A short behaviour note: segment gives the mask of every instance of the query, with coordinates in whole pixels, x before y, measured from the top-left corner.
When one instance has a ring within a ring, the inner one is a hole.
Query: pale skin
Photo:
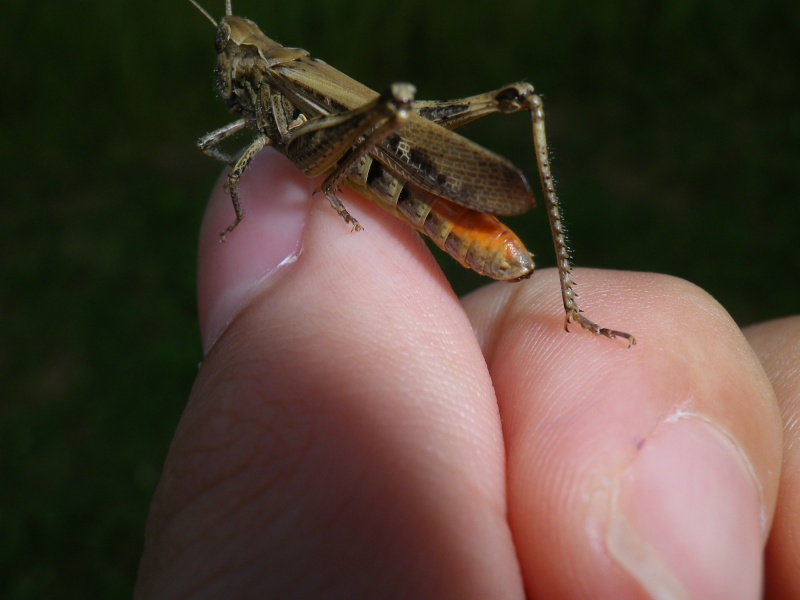
[[[756,598],[764,581],[772,598],[789,597],[800,588],[799,548],[800,506],[796,499],[800,474],[796,423],[782,440],[783,423],[798,419],[800,318],[746,330],[758,355],[721,306],[695,286],[662,275],[575,270],[582,306],[591,320],[635,334],[637,347],[598,337],[577,327],[565,334],[556,272],[543,269],[521,284],[491,283],[465,299],[456,298],[418,235],[402,223],[347,193],[340,198],[366,229],[353,234],[320,194],[311,198],[314,185],[275,152],[264,151],[255,160],[238,190],[248,216],[222,245],[217,234],[231,219],[230,196],[218,185],[201,230],[199,272],[200,327],[206,354],[173,443],[150,515],[136,597],[395,598]],[[550,251],[550,240],[525,240],[540,255]]]

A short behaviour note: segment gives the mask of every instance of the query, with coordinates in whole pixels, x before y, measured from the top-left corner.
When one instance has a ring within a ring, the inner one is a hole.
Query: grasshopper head
[[[228,15],[219,23],[215,43],[219,57],[226,55],[232,60],[245,60],[256,61],[260,60],[268,66],[287,58],[295,58],[293,53],[290,57],[284,56],[285,50],[281,45],[264,35],[255,22],[245,18]],[[304,50],[302,54],[307,54]]]
[[[216,48],[218,53],[222,53],[227,49],[236,52],[247,46],[252,46],[258,48],[264,46],[264,42],[268,40],[259,28],[257,24],[249,19],[228,15],[220,23],[217,30],[216,41]],[[237,49],[230,48],[231,44],[237,47]]]
[[[255,90],[258,90],[265,75],[274,65],[294,60],[308,55],[307,51],[296,49],[287,49],[263,34],[256,23],[248,19],[227,14],[218,24],[215,43],[218,55],[217,62],[217,79],[223,98],[234,108],[242,109],[246,112],[255,110]]]
[[[238,111],[254,110],[255,99],[250,97],[252,93],[247,90],[258,89],[265,65],[263,58],[263,52],[266,47],[265,42],[271,42],[263,34],[255,23],[247,19],[229,15],[221,20],[217,28],[215,44],[218,55],[216,73],[221,96],[231,107]]]
[[[217,57],[216,77],[221,96],[235,112],[254,115],[261,99],[259,95],[264,76],[274,65],[299,59],[308,55],[307,51],[296,49],[287,49],[264,35],[254,21],[232,15],[231,0],[226,0],[226,15],[217,23],[211,15],[194,0],[189,0],[217,29],[215,41]]]

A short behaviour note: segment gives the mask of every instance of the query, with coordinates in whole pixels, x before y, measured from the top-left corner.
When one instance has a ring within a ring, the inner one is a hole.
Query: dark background
[[[230,120],[212,85],[214,31],[208,21],[185,1],[9,1],[0,12],[0,49],[3,56],[0,231],[0,462],[0,595],[4,598],[128,597],[134,580],[148,505],[170,440],[201,359],[194,296],[196,237],[205,200],[221,167],[194,149],[196,138]],[[555,170],[577,265],[663,272],[686,278],[711,292],[742,325],[797,312],[800,305],[798,238],[800,173],[800,86],[798,82],[800,4],[793,0],[703,0],[574,2],[530,0],[500,2],[440,0],[292,2],[237,0],[234,11],[257,21],[268,35],[285,44],[302,47],[376,89],[398,79],[415,82],[421,98],[454,98],[525,79],[544,95]],[[527,170],[536,188],[528,116],[488,118],[467,133]],[[511,223],[545,267],[554,264],[545,213],[539,209]],[[459,293],[481,283],[446,258],[444,264]],[[203,0],[210,13],[221,16],[223,0]]]

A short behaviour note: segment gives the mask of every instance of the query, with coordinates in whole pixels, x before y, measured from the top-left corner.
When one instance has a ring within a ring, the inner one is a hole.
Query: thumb
[[[178,597],[200,591],[228,596],[359,598],[522,598],[523,592],[512,539],[505,516],[504,453],[492,383],[469,320],[416,232],[371,204],[343,196],[366,230],[353,234],[322,198],[311,199],[312,184],[273,151],[257,155],[240,190],[249,216],[221,245],[216,237],[233,216],[223,190],[216,190],[201,235],[199,282],[201,327],[207,354],[175,436],[151,510],[137,589],[139,596]]]

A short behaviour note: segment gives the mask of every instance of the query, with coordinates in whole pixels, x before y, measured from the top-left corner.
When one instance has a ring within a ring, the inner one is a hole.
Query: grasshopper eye
[[[231,31],[230,26],[224,21],[220,23],[217,32],[215,42],[216,49],[219,54],[224,50],[228,43],[230,39],[231,35]]]

